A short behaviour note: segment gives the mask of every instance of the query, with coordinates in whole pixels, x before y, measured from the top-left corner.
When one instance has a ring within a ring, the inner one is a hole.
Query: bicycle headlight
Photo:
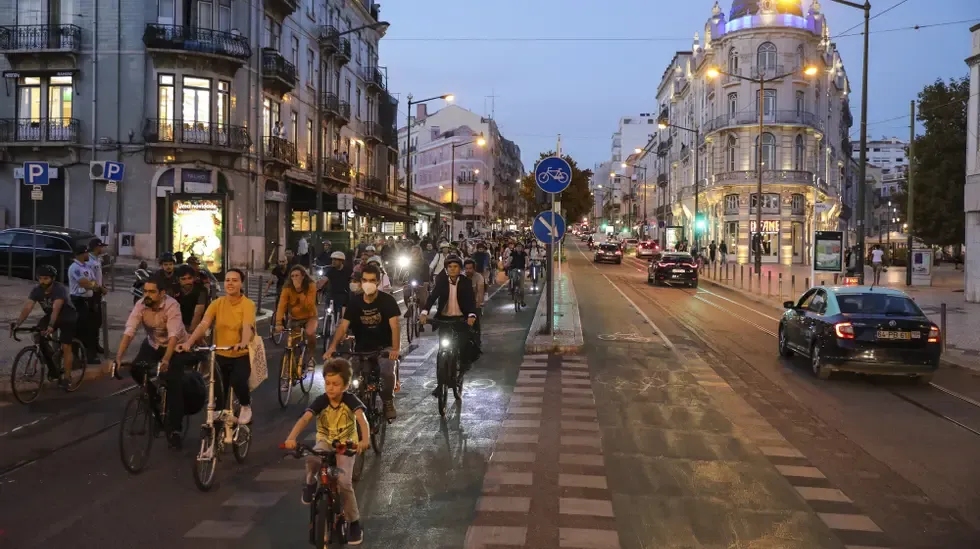
[[[411,281],[411,285],[414,289],[415,286],[416,288],[418,284],[417,281],[413,280]]]
[[[318,268],[316,271],[316,275],[319,276],[323,276],[325,272],[326,271],[322,268]]]
[[[406,256],[402,256],[398,258],[397,263],[398,267],[403,268],[407,268],[410,264],[410,259]]]
[[[359,379],[356,378],[351,381],[351,383],[352,387],[356,389],[359,388],[360,383]]]
[[[452,341],[448,338],[444,338],[440,341],[441,347],[446,348],[450,347]]]

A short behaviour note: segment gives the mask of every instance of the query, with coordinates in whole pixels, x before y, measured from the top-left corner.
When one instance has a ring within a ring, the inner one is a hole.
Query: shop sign
[[[266,201],[281,202],[286,202],[287,199],[286,194],[278,191],[265,191],[264,196]]]
[[[756,220],[751,220],[750,225],[750,232],[753,233],[761,232],[764,233],[778,233],[780,230],[780,220],[762,220],[762,230],[760,231],[757,230],[757,225]]]

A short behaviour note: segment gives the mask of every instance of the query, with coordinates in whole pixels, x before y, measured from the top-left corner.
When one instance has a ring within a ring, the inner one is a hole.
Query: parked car
[[[940,330],[903,291],[886,288],[862,286],[822,287],[810,288],[798,300],[783,303],[786,310],[779,324],[778,349],[780,355],[787,357],[798,354],[809,358],[811,370],[818,378],[827,379],[833,372],[844,371],[878,375],[894,375],[915,376],[919,382],[928,383],[939,366],[942,348]]]
[[[0,231],[0,273],[7,275],[10,270],[13,276],[30,279],[33,273],[32,263],[34,255],[35,229],[36,231],[36,251],[37,265],[52,265],[59,273],[59,280],[63,282],[67,281],[67,271],[74,258],[74,249],[81,245],[87,245],[96,236],[89,232],[55,226],[40,225],[32,227],[11,228]]]
[[[636,258],[653,258],[659,249],[659,245],[655,242],[651,240],[639,242],[636,249]]]
[[[698,288],[698,273],[697,264],[691,254],[684,252],[671,252],[662,254],[659,258],[650,262],[648,268],[648,283],[655,285],[664,284],[683,284],[694,288]]]
[[[594,263],[597,263],[605,261],[611,261],[621,265],[622,261],[622,251],[619,245],[615,243],[605,242],[597,246],[594,255]]]

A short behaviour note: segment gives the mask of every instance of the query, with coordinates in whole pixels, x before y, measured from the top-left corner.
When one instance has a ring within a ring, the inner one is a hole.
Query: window
[[[160,24],[173,24],[175,19],[175,0],[158,0],[158,9],[157,22]]]
[[[758,47],[757,54],[757,60],[758,70],[770,73],[776,69],[777,55],[777,50],[775,45],[770,42],[765,42]]]
[[[795,139],[794,150],[795,148],[794,161],[794,169],[800,171],[804,170],[805,162],[805,147],[803,135],[797,135]]]
[[[345,98],[346,102],[347,102],[349,106],[351,102],[351,82],[349,78],[350,77],[346,78],[345,77],[346,89],[346,93]]]
[[[17,118],[23,120],[30,120],[39,121],[41,116],[41,81],[40,77],[22,77],[18,83],[18,95]]]
[[[182,80],[182,117],[183,121],[182,136],[182,141],[192,143],[210,143],[210,111],[211,81],[207,79],[185,76]]]
[[[724,211],[725,215],[737,215],[739,208],[739,194],[730,194],[725,196],[725,207]]]
[[[230,106],[230,82],[226,81],[218,81],[217,112],[215,122],[223,126],[227,125],[229,122]]]
[[[739,74],[738,54],[735,48],[731,48],[728,55],[728,68],[727,72],[734,74]]]
[[[289,138],[290,142],[296,144],[298,141],[298,113],[295,111],[290,111],[290,121]]]
[[[293,35],[292,38],[291,63],[296,67],[301,66],[299,61],[299,53],[300,49],[299,40],[297,36]]]
[[[814,295],[807,308],[809,311],[818,314],[823,314],[826,309],[826,298],[824,290],[818,290]]]
[[[317,152],[315,149],[314,137],[313,122],[309,117],[306,122],[306,138],[307,148],[309,156],[314,157]]]
[[[803,215],[805,206],[805,199],[804,195],[796,193],[791,196],[791,211],[792,215]]]
[[[48,110],[49,126],[53,127],[57,126],[66,127],[70,124],[70,118],[72,117],[73,91],[73,76],[53,76],[49,77],[48,88]]]
[[[273,136],[272,128],[280,121],[280,105],[272,101],[268,98],[263,98],[263,117],[262,124],[263,136]]]
[[[775,113],[776,99],[776,90],[768,89],[764,89],[764,99],[762,103],[764,110],[764,115],[767,117],[773,117]],[[759,102],[758,100],[759,96],[757,91],[756,112],[758,115]]]
[[[213,6],[212,1],[198,0],[197,5],[198,8],[197,13],[197,26],[206,29],[213,29]]]
[[[728,96],[728,113],[731,118],[735,117],[737,110],[737,93],[730,93]]]
[[[264,20],[263,35],[263,43],[264,47],[268,47],[276,50],[280,50],[280,41],[282,30],[281,24],[276,21],[270,16],[266,15]]]
[[[307,82],[308,86],[313,87],[315,86],[315,54],[312,49],[308,49],[307,70]]]
[[[231,32],[231,0],[218,0],[218,25],[217,30],[227,32]]]
[[[158,76],[158,106],[157,110],[158,124],[158,139],[162,141],[173,141],[173,126],[175,115],[175,79],[174,75],[162,74]]]
[[[736,167],[737,147],[737,139],[731,135],[728,138],[726,156],[727,166],[727,170],[731,172],[735,171]]]
[[[356,113],[356,117],[359,121],[361,118],[361,101],[362,93],[360,88],[358,87],[356,91],[356,107],[355,111]]]
[[[780,213],[780,195],[777,193],[766,193],[761,196],[763,196],[762,205],[763,213]],[[750,199],[750,213],[755,213],[758,202],[758,193],[752,193]]]
[[[803,91],[797,91],[795,94],[796,102],[795,100],[796,108],[796,113],[798,117],[802,116],[805,110],[805,95]]]
[[[804,47],[802,44],[797,47],[796,54],[796,65],[798,69],[803,69],[805,62],[805,52]]]
[[[762,137],[762,154],[761,158],[763,170],[773,170],[776,164],[776,141],[774,135],[770,133],[764,133]],[[756,136],[756,148],[758,153],[759,138]],[[756,160],[756,166],[758,166],[759,157],[757,155]]]

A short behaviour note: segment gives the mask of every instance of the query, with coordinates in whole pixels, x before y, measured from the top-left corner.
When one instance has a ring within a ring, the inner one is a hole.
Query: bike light
[[[397,263],[400,268],[407,268],[410,264],[410,260],[407,256],[402,256],[398,258]]]
[[[935,326],[931,326],[928,336],[927,343],[940,343],[940,332],[939,328]]]
[[[325,272],[325,270],[321,268],[318,268],[316,271],[317,276],[323,276]]]
[[[359,387],[360,383],[359,379],[354,378],[351,382],[352,387],[356,389],[357,388]]]
[[[855,339],[855,333],[852,324],[849,322],[842,322],[834,325],[835,332],[837,337],[843,339]]]
[[[413,280],[411,281],[411,285],[414,289],[414,287],[417,287],[417,281]]]
[[[444,338],[440,341],[441,347],[446,348],[448,348],[451,344],[451,340],[448,338]]]

